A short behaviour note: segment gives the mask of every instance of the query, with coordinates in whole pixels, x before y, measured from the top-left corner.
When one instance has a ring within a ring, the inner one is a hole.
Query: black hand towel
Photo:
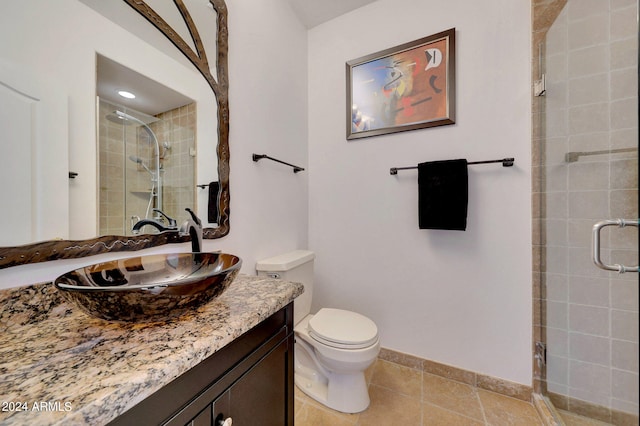
[[[215,181],[209,184],[208,212],[208,223],[218,223],[218,202],[219,182]]]
[[[419,229],[466,230],[468,193],[468,175],[466,158],[465,159],[451,160],[420,163],[418,167]]]

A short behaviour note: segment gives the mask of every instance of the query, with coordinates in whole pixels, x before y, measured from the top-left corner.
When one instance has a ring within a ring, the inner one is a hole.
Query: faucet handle
[[[197,225],[201,227],[202,226],[202,222],[201,221],[195,213],[189,208],[185,208],[185,209],[191,216],[193,220]]]
[[[168,223],[168,228],[171,229],[177,229],[177,221],[174,219],[170,217],[161,210],[157,208],[154,208],[153,211],[158,213],[165,217],[167,219]]]

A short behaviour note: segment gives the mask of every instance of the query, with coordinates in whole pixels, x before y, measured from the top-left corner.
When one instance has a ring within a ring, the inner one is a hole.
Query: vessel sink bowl
[[[77,269],[60,276],[54,282],[56,287],[66,299],[76,305],[83,311],[91,315],[105,320],[127,322],[156,322],[176,317],[191,311],[220,295],[227,289],[238,273],[241,265],[241,259],[233,255],[221,253],[174,253],[148,255],[98,263]]]

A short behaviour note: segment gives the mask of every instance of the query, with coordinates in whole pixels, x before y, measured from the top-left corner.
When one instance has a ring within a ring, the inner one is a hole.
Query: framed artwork
[[[455,124],[455,28],[346,62],[347,100],[347,140],[450,124]]]

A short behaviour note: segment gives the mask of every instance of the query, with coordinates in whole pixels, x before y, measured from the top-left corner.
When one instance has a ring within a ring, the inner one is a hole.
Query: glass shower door
[[[598,253],[592,245],[593,226],[603,220],[626,219],[625,225],[638,224],[638,8],[636,0],[551,0],[558,12],[544,39],[540,62],[546,86],[542,116],[540,161],[541,213],[540,227],[542,248],[541,279],[544,298],[543,320],[546,343],[546,393],[557,409],[569,416],[575,413],[613,424],[638,424],[638,274],[634,272],[619,273],[600,269],[593,262],[594,255],[605,265],[638,266],[638,226],[605,226],[597,230]]]

